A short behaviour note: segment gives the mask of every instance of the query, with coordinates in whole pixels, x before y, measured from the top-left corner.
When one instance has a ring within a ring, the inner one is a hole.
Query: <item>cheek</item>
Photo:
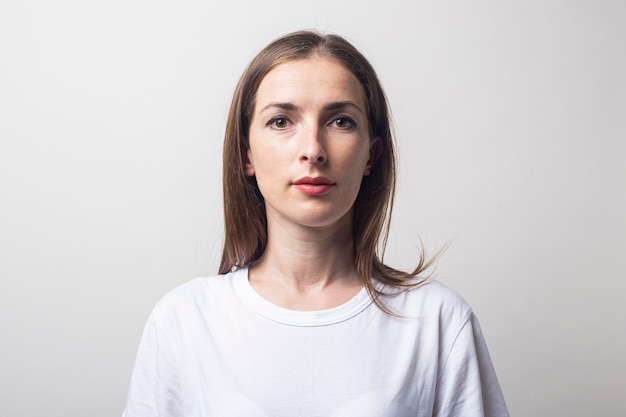
[[[355,176],[360,176],[364,175],[369,159],[370,155],[369,151],[369,147],[366,147],[362,145],[352,147],[345,152],[342,165],[354,173]]]
[[[257,183],[261,193],[265,196],[284,182],[283,179],[284,174],[281,168],[286,165],[274,157],[268,157],[273,154],[270,152],[268,153],[257,153],[252,156],[253,174],[256,178]]]
[[[345,153],[338,168],[343,174],[345,185],[349,187],[349,194],[358,193],[362,182],[367,170],[367,165],[369,158],[369,154],[368,150],[361,147],[353,147],[349,152]]]
[[[280,163],[280,153],[275,149],[273,147],[266,144],[261,146],[257,143],[253,151],[249,151],[249,154],[252,160],[253,166],[255,167],[255,171],[265,173],[275,171]]]

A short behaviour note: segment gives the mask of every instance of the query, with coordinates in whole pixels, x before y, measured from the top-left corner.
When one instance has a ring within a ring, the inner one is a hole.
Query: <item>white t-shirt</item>
[[[452,417],[509,416],[478,322],[468,304],[453,291],[434,280],[386,300],[386,304],[404,318],[390,316],[373,304],[365,289],[343,305],[323,311],[293,311],[279,307],[262,298],[249,284],[247,268],[229,274],[193,280],[169,292],[155,307],[147,323],[140,344],[130,386],[124,417],[160,416],[165,417],[365,417],[447,416]]]

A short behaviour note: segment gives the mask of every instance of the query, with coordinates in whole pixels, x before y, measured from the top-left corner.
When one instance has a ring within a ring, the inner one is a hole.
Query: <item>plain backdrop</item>
[[[221,143],[230,97],[239,76],[250,58],[275,37],[298,29],[312,28],[341,34],[354,43],[373,63],[387,91],[395,122],[400,160],[400,181],[386,261],[398,267],[412,268],[421,243],[432,253],[447,242],[453,242],[434,273],[437,278],[463,294],[480,318],[512,416],[626,416],[626,268],[623,263],[626,253],[626,4],[621,1],[417,1],[319,0],[315,2],[178,0],[42,1],[0,0],[0,416],[118,416],[122,412],[134,357],[145,320],[155,302],[170,289],[194,277],[215,273],[221,248]]]

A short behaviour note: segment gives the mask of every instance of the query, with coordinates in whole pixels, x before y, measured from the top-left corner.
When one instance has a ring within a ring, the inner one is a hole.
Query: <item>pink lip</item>
[[[309,195],[318,195],[323,194],[330,190],[335,184],[327,178],[323,177],[303,177],[293,182],[294,185],[302,192]]]

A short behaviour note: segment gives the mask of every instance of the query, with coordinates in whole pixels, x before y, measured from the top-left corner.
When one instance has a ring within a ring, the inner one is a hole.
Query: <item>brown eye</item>
[[[341,117],[334,119],[330,124],[340,129],[350,129],[354,127],[355,126],[355,122],[350,118],[346,117]]]
[[[268,122],[268,126],[273,127],[271,128],[279,130],[287,128],[289,125],[289,121],[287,118],[283,117],[276,117],[274,118],[273,118]]]

